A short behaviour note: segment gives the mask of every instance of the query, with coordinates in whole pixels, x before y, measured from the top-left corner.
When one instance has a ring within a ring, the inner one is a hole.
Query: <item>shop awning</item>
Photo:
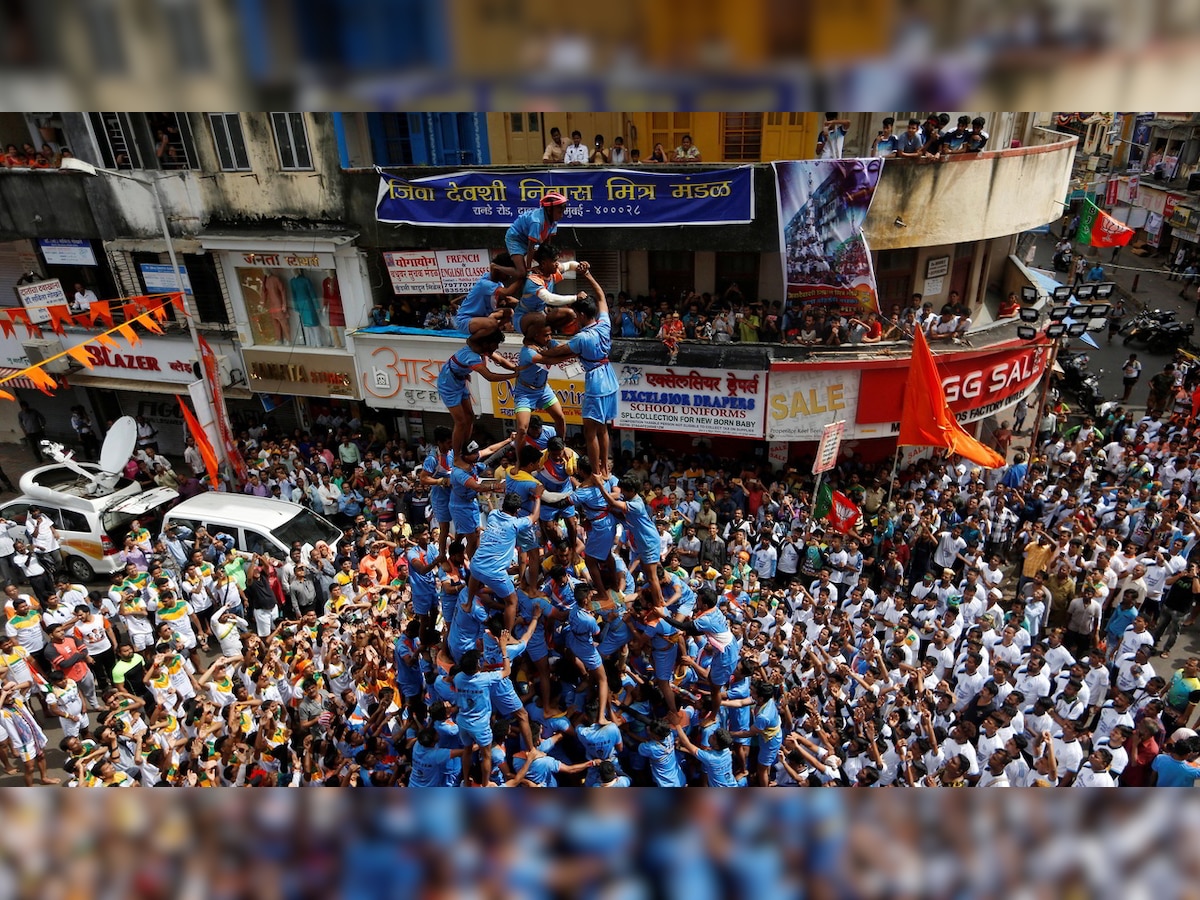
[[[84,371],[70,375],[70,386],[106,390],[117,390],[121,391],[188,396],[188,385],[170,382],[136,381],[88,374]],[[254,394],[245,387],[230,386],[223,389],[224,396],[228,399],[252,399]]]
[[[0,382],[0,390],[4,390],[16,388],[20,389],[39,390],[33,381],[26,376],[20,376],[22,377]],[[24,370],[22,369],[7,367],[0,367],[0,379],[9,378],[19,372]]]

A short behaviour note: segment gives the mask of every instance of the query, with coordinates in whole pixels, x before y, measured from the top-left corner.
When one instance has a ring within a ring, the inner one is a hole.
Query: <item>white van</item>
[[[136,519],[156,538],[163,513],[179,496],[174,489],[159,487],[143,490],[139,483],[122,477],[117,478],[110,493],[96,494],[93,483],[88,476],[99,477],[104,475],[102,468],[89,462],[71,465],[50,465],[26,471],[19,480],[21,496],[0,506],[0,514],[13,538],[25,539],[25,523],[29,507],[40,507],[59,531],[66,570],[72,581],[86,584],[96,579],[96,574],[107,575],[121,568],[119,556],[132,521]]]
[[[282,560],[288,559],[293,542],[314,545],[321,540],[333,546],[342,536],[342,530],[321,516],[303,506],[287,501],[236,493],[210,492],[187,499],[174,507],[164,517],[164,528],[171,524],[187,527],[194,532],[202,526],[212,537],[225,532],[234,538],[238,549],[253,553],[264,553]]]

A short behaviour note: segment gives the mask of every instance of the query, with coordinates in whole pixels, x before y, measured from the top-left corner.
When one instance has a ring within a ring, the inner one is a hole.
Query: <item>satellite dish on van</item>
[[[120,475],[135,449],[137,436],[137,423],[133,417],[123,416],[115,421],[105,437],[99,458],[100,469],[109,474]]]
[[[114,492],[125,465],[132,455],[136,445],[137,423],[132,417],[126,416],[117,420],[107,434],[101,451],[98,472],[85,470],[75,460],[72,452],[68,451],[60,444],[49,441],[42,441],[43,450],[54,460],[86,480],[88,492],[91,496],[101,496]]]

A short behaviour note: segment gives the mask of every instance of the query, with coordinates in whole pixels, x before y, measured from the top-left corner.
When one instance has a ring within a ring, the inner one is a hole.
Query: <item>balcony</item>
[[[864,230],[872,251],[951,244],[1003,237],[1054,221],[1062,215],[1062,201],[1067,195],[1077,143],[1076,137],[1040,129],[1039,143],[1028,146],[953,156],[943,160],[889,160],[884,167]]]

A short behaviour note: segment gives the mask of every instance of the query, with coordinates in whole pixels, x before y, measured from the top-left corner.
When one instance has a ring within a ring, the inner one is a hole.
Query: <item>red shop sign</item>
[[[942,387],[952,410],[957,414],[982,410],[986,407],[1001,408],[1007,399],[1021,393],[1041,377],[1048,357],[1048,348],[1036,346],[1010,349],[988,354],[961,354],[936,357],[938,370],[942,377]],[[866,368],[862,371],[856,422],[862,424],[895,422],[902,406],[908,363],[906,359],[897,361],[897,366]]]

